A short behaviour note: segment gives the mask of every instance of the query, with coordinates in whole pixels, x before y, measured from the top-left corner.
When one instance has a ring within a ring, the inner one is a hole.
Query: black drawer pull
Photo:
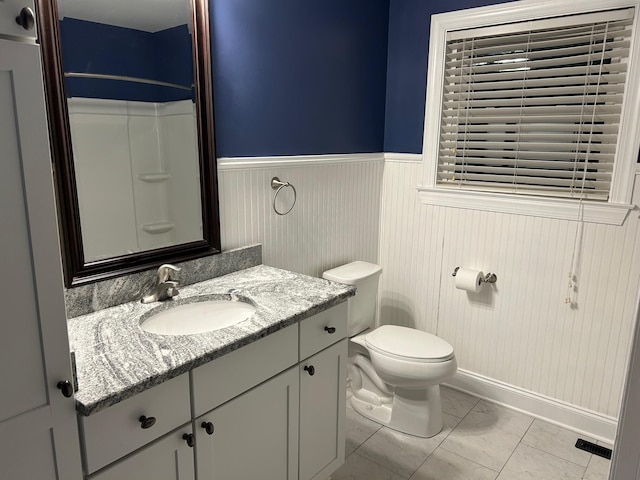
[[[304,366],[304,370],[307,371],[310,376],[312,376],[315,374],[315,370],[314,366],[310,365],[312,366]]]
[[[23,7],[20,13],[15,20],[17,24],[27,31],[33,29],[35,22],[35,15],[32,9],[28,7]]]
[[[212,435],[214,432],[214,426],[212,422],[202,422],[201,427],[205,430],[208,435]]]
[[[182,439],[184,439],[189,447],[194,447],[195,442],[194,440],[194,436],[192,433],[188,434],[184,433],[186,434],[183,434]]]
[[[147,417],[143,415],[144,416],[140,416],[138,420],[141,424],[141,428],[143,429],[147,429],[152,427],[156,422],[156,418],[154,417]]]
[[[330,334],[334,334],[336,330],[336,328],[334,327],[325,326],[324,329],[324,330]]]
[[[64,397],[68,398],[72,396],[73,394],[73,388],[71,384],[68,380],[64,380],[66,381],[59,381],[57,384],[57,388],[60,389]]]

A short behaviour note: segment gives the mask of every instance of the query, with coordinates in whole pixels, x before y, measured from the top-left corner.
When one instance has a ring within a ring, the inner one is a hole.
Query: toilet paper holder
[[[492,273],[491,273],[484,274],[486,275],[479,280],[483,283],[495,283],[497,282],[497,278],[496,274]],[[456,267],[451,275],[455,277],[460,267]]]

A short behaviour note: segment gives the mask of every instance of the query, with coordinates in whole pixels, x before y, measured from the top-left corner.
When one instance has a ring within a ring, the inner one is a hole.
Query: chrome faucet
[[[173,272],[179,272],[181,269],[169,264],[163,264],[158,269],[157,273],[158,283],[152,292],[148,295],[144,296],[141,300],[142,303],[149,303],[157,301],[163,301],[173,297],[179,294],[178,286],[178,282],[173,280],[172,279]]]

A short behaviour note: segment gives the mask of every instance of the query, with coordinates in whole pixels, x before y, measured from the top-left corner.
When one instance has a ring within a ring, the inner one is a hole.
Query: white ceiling
[[[162,30],[179,25],[191,24],[190,0],[58,0],[59,18],[68,17],[151,32]]]

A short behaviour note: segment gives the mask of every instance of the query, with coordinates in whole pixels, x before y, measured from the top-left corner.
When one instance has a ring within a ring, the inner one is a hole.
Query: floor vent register
[[[580,449],[585,451],[605,458],[610,460],[612,455],[612,450],[608,448],[604,447],[582,439],[578,439],[575,445],[576,448]]]

